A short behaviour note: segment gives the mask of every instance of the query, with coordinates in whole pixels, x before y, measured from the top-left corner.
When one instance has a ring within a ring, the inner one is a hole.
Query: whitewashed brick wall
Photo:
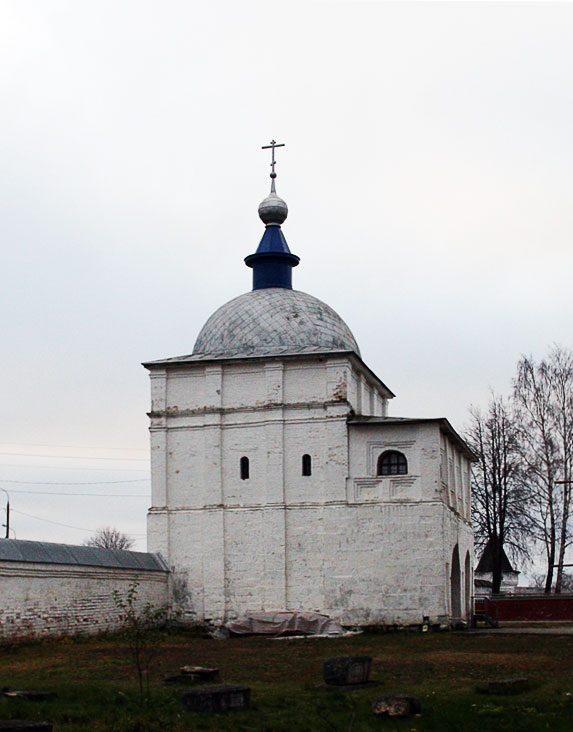
[[[152,507],[148,519],[148,550],[163,553],[173,573],[187,588],[187,618],[220,622],[254,610],[318,610],[350,624],[420,624],[426,615],[433,622],[446,622],[451,614],[450,576],[453,550],[458,545],[462,574],[466,555],[472,556],[472,532],[469,523],[469,504],[461,477],[452,488],[440,479],[441,437],[439,425],[348,425],[350,415],[385,416],[388,394],[367,369],[353,356],[326,356],[178,365],[175,369],[152,369]],[[385,449],[398,449],[408,457],[408,476],[376,477],[376,458]],[[445,449],[462,476],[465,465],[451,442]],[[250,459],[250,478],[241,481],[238,462],[243,455]],[[312,455],[312,476],[301,476],[302,454]]]
[[[142,609],[148,604],[154,607],[164,606],[168,598],[168,572],[137,571],[124,569],[8,561],[1,561],[0,566],[0,640],[70,634],[93,634],[106,631],[116,630],[121,627],[121,612],[114,603],[113,594],[115,589],[124,599],[131,584],[138,581],[136,607]]]

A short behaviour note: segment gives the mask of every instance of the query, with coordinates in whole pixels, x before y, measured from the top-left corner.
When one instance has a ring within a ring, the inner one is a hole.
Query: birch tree
[[[524,357],[519,361],[514,386],[514,401],[518,423],[518,441],[525,474],[532,489],[532,503],[536,537],[543,544],[547,565],[544,592],[551,592],[555,574],[555,593],[561,592],[563,584],[563,568],[566,550],[571,543],[571,485],[573,453],[573,353],[556,345],[546,358],[536,363],[532,357]]]

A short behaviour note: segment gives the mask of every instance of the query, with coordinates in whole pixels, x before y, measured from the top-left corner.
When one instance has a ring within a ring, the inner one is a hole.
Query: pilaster
[[[284,365],[280,362],[268,362],[264,368],[267,405],[277,405],[266,413],[265,435],[266,453],[266,480],[264,502],[266,506],[264,510],[263,535],[264,557],[264,602],[266,609],[284,608],[286,601],[286,533],[284,504],[285,500],[285,486],[284,412],[283,408],[284,380]]]

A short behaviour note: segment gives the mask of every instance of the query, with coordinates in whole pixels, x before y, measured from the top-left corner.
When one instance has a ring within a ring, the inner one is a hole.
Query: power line
[[[13,509],[13,512],[38,520],[64,527],[93,533],[95,530],[83,527],[79,527],[66,524],[50,520],[33,515],[27,513],[19,510]]]
[[[42,491],[11,489],[10,494],[30,494],[43,495],[48,497],[57,496],[84,496],[107,497],[144,497],[149,498],[149,494],[126,494],[104,493],[73,492]]]
[[[94,485],[117,484],[149,482],[150,478],[144,478],[140,479],[136,479],[112,481],[79,482],[66,482],[58,481],[54,482],[40,481],[28,481],[5,479],[0,479],[0,483],[22,484],[29,485],[54,485],[58,486],[67,485]]]
[[[68,528],[95,533],[96,529],[90,529],[83,527],[79,527],[58,522],[36,516],[17,510],[11,509],[16,513],[45,522]],[[139,537],[147,535],[145,534],[130,534],[130,536]]]
[[[0,452],[0,456],[34,457],[38,457],[52,459],[76,459],[95,460],[120,461],[138,461],[149,462],[149,458],[131,458],[127,457],[119,458],[91,456],[79,455],[80,456],[70,455],[53,455],[26,453]]]
[[[119,468],[113,467],[101,468],[81,466],[66,466],[50,465],[10,464],[0,464],[0,467],[21,468],[29,468],[36,469],[40,468],[45,469],[68,470],[79,471],[89,471],[87,470],[95,471],[118,472],[148,472],[148,469],[124,468]]]
[[[0,445],[17,445],[32,446],[55,447],[86,449],[109,450],[143,451],[148,453],[148,449],[131,447],[126,446],[122,447],[113,446],[100,446],[78,445],[51,443],[39,443],[0,441]]]

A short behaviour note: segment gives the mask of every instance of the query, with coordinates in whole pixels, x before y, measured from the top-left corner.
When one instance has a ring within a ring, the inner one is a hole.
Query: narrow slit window
[[[302,457],[302,476],[311,476],[312,472],[312,457],[308,454],[304,454]]]
[[[249,466],[249,457],[241,457],[240,462],[240,478],[243,480],[249,479],[250,475]]]
[[[377,464],[377,476],[400,475],[406,475],[408,471],[407,460],[405,456],[401,452],[395,451],[386,451],[379,456]]]

